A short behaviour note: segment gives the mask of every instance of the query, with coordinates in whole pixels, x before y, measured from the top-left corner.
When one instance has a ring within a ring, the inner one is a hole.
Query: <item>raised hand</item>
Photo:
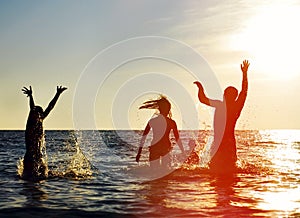
[[[248,60],[244,60],[242,64],[241,65],[241,69],[244,74],[246,74],[248,70],[248,68],[250,64]]]
[[[57,93],[60,94],[67,89],[66,87],[58,86],[57,87]]]
[[[196,84],[199,89],[203,89],[203,88],[202,84],[198,81],[195,81],[194,84]]]
[[[32,96],[32,89],[30,85],[29,89],[25,87],[24,86],[22,90],[25,95],[27,95],[27,97]]]

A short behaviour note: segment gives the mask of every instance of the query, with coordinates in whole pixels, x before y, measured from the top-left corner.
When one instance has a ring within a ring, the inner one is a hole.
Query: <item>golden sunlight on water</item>
[[[291,189],[289,190],[285,189],[281,191],[269,192],[261,193],[257,194],[257,197],[261,198],[261,200],[258,204],[257,207],[261,209],[268,210],[275,210],[286,211],[288,215],[289,213],[287,212],[294,210],[298,208],[299,204],[297,201],[299,198],[299,188],[298,186],[298,191]]]
[[[265,130],[250,134],[246,131],[238,133],[244,138],[248,133],[250,136],[247,141],[249,148],[239,144],[241,152],[239,158],[244,160],[249,165],[243,165],[241,171],[236,175],[217,177],[212,176],[196,170],[183,172],[178,173],[178,179],[174,173],[175,182],[171,181],[167,182],[166,187],[161,187],[163,183],[151,184],[153,186],[149,192],[155,192],[155,199],[167,208],[190,211],[192,213],[200,210],[209,213],[217,209],[217,214],[230,214],[235,217],[239,214],[253,214],[265,216],[267,212],[269,217],[288,217],[294,212],[299,211],[299,204],[300,184],[299,180],[300,172],[300,154],[299,143],[300,139],[299,130]],[[158,193],[156,189],[165,191]]]
[[[273,148],[267,150],[266,155],[274,165],[272,167],[277,169],[279,171],[283,170],[284,172],[287,170],[292,172],[299,169],[299,165],[300,155],[299,151],[296,146],[300,141],[299,138],[299,130],[269,130],[267,131],[260,131],[260,133],[264,139],[269,141],[272,145]]]
[[[50,160],[50,170],[55,170],[61,173],[57,176],[70,179],[48,180],[40,185],[46,190],[48,185],[56,188],[50,192],[58,191],[56,195],[48,194],[48,199],[54,198],[53,202],[62,201],[69,205],[69,200],[74,203],[74,199],[79,202],[77,206],[85,205],[92,210],[99,210],[99,205],[103,204],[103,211],[110,207],[115,211],[115,205],[123,210],[132,207],[133,213],[141,215],[150,213],[154,217],[158,216],[201,217],[299,217],[300,207],[300,130],[264,130],[262,131],[236,131],[237,139],[238,158],[241,164],[237,172],[232,174],[218,175],[213,174],[203,165],[196,167],[180,167],[164,177],[149,181],[139,182],[137,178],[129,176],[121,168],[132,161],[135,151],[129,147],[123,148],[117,145],[114,137],[110,143],[115,146],[103,152],[103,147],[96,143],[81,143],[81,147],[88,146],[104,164],[107,164],[108,168],[101,168],[100,174],[93,172],[94,169],[82,152],[76,140],[71,137],[62,144],[57,140],[53,142],[49,141],[47,149]],[[120,131],[118,136],[131,137],[136,137],[133,132],[125,131]],[[201,131],[199,134],[204,144],[209,136],[208,131]],[[186,143],[195,132],[181,132]],[[116,159],[112,159],[112,151],[119,152],[122,158],[120,162]],[[49,132],[53,139],[69,132]],[[94,135],[88,132],[90,142],[94,142]],[[19,171],[22,167],[22,159],[18,160]],[[104,132],[109,136],[115,136],[115,132]],[[103,155],[111,157],[106,162]],[[73,185],[70,192],[69,184]],[[46,205],[49,209],[53,205]],[[128,206],[125,202],[131,202]]]
[[[252,193],[255,197],[261,199],[256,207],[266,210],[277,210],[286,211],[290,211],[299,209],[299,202],[300,186],[298,178],[300,173],[300,166],[299,135],[299,130],[268,130],[264,131],[260,131],[260,133],[265,140],[273,146],[268,149],[266,149],[265,158],[269,160],[271,164],[267,167],[274,169],[274,175],[270,175],[269,178],[271,182],[265,184],[265,192],[260,192],[254,191]]]
[[[197,211],[201,208],[214,208],[218,205],[217,204],[216,200],[218,196],[216,193],[213,193],[213,189],[208,189],[208,184],[203,184],[188,183],[184,184],[181,184],[179,188],[177,183],[177,192],[173,192],[172,195],[167,198],[166,199],[165,203],[167,208],[178,208],[186,210],[193,210]],[[177,200],[179,199],[186,199],[184,200]]]

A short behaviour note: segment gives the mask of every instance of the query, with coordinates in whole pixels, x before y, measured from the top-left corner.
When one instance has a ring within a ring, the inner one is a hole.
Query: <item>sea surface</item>
[[[199,164],[193,165],[181,164],[179,149],[175,146],[172,152],[173,156],[172,170],[164,175],[148,176],[148,146],[152,136],[147,139],[139,165],[134,161],[141,132],[128,130],[112,131],[70,131],[66,130],[58,131],[50,130],[45,132],[48,166],[51,171],[56,172],[58,176],[37,182],[33,182],[22,180],[19,175],[22,170],[22,159],[25,153],[25,146],[24,131],[0,131],[0,217],[175,217],[300,217],[300,130],[280,130],[236,131],[238,163],[239,168],[236,173],[221,175],[211,174],[207,168],[207,156],[211,140],[211,133],[207,131],[181,131],[180,134],[186,150],[191,139],[196,140],[197,144],[196,150],[201,158]]]

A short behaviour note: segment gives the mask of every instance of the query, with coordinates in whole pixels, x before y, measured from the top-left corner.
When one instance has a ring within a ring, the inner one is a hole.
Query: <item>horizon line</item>
[[[128,129],[124,128],[116,129],[110,129],[106,128],[100,129],[81,129],[63,128],[60,129],[56,128],[50,128],[48,129],[44,129],[44,131],[142,131],[145,129]],[[251,131],[268,130],[300,130],[300,128],[263,128],[261,129],[235,129],[235,131]],[[213,129],[177,129],[180,131],[213,131]],[[24,131],[27,129],[9,128],[7,129],[0,129],[0,131]]]

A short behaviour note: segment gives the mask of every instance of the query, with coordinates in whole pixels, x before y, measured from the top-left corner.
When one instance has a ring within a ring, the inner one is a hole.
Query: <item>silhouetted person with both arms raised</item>
[[[57,91],[54,97],[49,104],[44,112],[41,106],[36,106],[33,99],[31,85],[30,88],[23,87],[22,92],[29,97],[30,103],[30,111],[27,122],[25,134],[26,150],[23,163],[23,171],[22,178],[30,180],[37,180],[44,179],[48,177],[48,171],[47,160],[45,160],[46,156],[46,149],[44,139],[43,121],[54,107],[61,93],[67,89],[67,88],[61,86],[57,86]]]
[[[236,151],[235,128],[237,120],[240,115],[246,99],[248,88],[248,81],[247,74],[249,63],[246,59],[241,65],[241,69],[243,74],[242,85],[242,89],[239,94],[237,89],[231,86],[227,87],[224,92],[223,101],[210,99],[205,95],[203,87],[201,83],[197,81],[193,82],[198,86],[199,90],[198,95],[200,102],[207,105],[215,108],[214,119],[214,140],[213,145],[218,148],[215,154],[213,154],[209,164],[210,169],[214,172],[221,173],[231,172],[235,171],[236,167],[236,162],[237,158]]]

